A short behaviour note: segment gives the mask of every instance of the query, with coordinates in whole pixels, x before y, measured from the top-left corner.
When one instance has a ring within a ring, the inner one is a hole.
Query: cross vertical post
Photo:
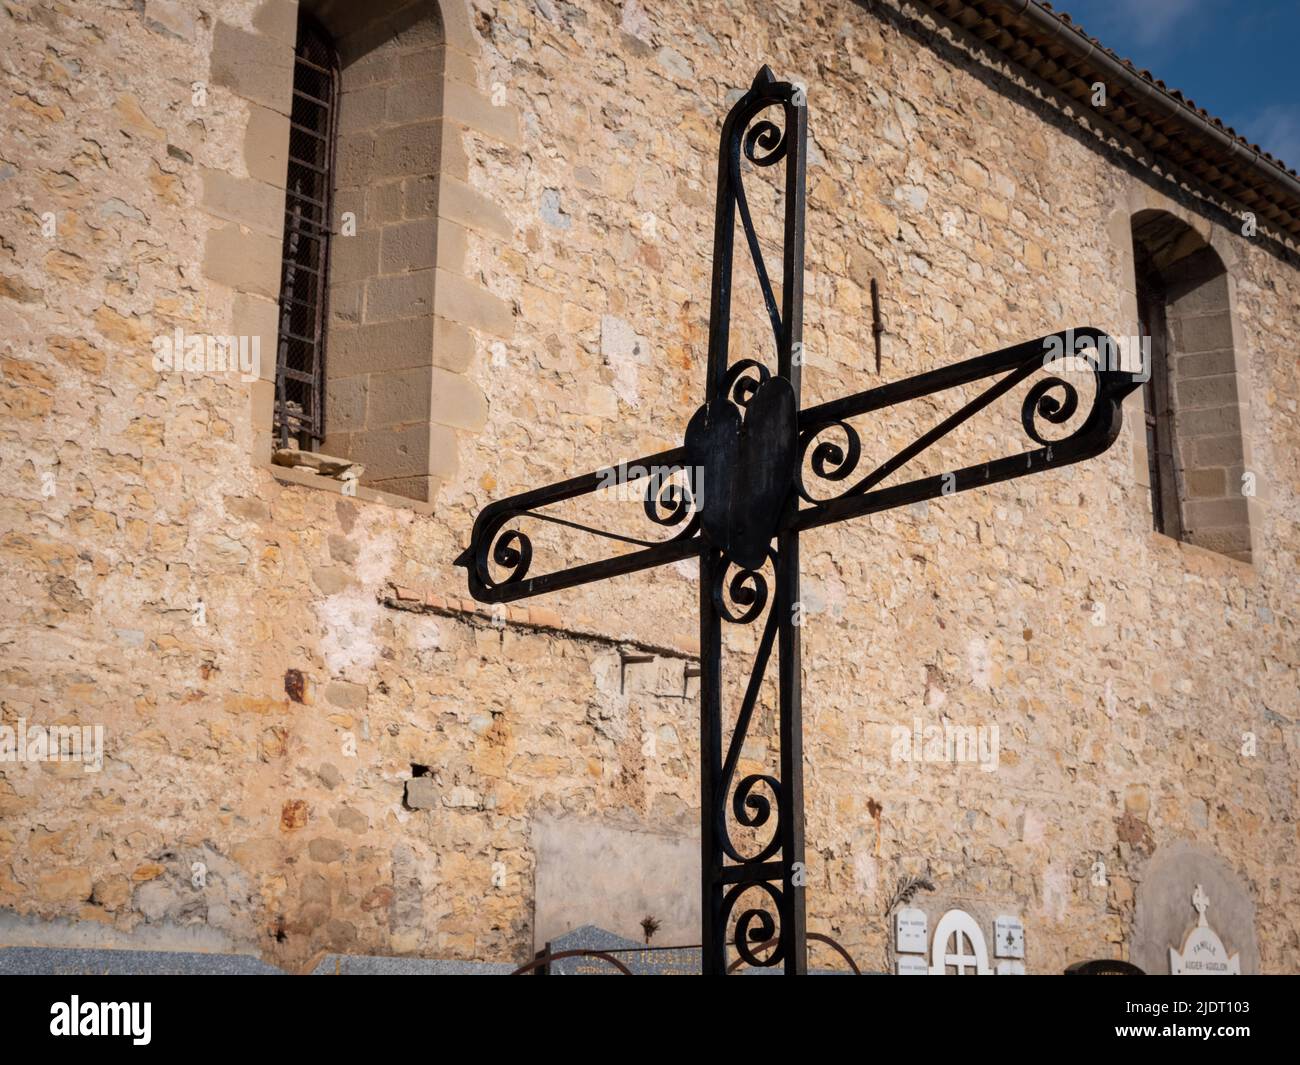
[[[781,521],[792,522],[799,504],[787,481],[797,420],[801,376],[807,116],[806,95],[797,85],[778,82],[765,66],[724,123],[719,159],[706,404],[687,429],[687,455],[702,471],[695,502],[704,516],[707,544],[701,554],[701,875],[704,973],[722,974],[726,967],[726,927],[743,896],[757,891],[770,909],[744,908],[737,918],[736,950],[751,964],[758,964],[749,947],[776,939],[768,964],[779,962],[790,975],[806,972],[803,842],[802,751],[798,533],[780,533],[774,555],[768,547]],[[756,596],[763,578],[757,569],[766,559],[773,567],[774,597],[747,693],[723,761],[723,618],[734,623],[754,622],[762,611],[731,614],[714,600],[726,577],[728,556],[738,558]],[[736,218],[738,214],[771,326],[776,360],[775,377],[746,360],[732,367],[729,362]],[[784,163],[781,306],[771,286],[743,187],[741,154],[758,168]],[[774,619],[778,658],[778,775],[733,779],[770,649]],[[766,407],[779,413],[739,424],[739,435],[760,483],[757,493],[735,467],[710,462],[711,432],[761,396],[777,397]],[[734,797],[737,821],[748,828],[763,829],[771,813],[771,799],[754,794],[760,783],[776,802],[776,822],[770,843],[749,855],[730,836],[727,825],[728,802]],[[781,111],[780,127],[763,115],[769,109]],[[766,480],[778,491],[761,491]]]

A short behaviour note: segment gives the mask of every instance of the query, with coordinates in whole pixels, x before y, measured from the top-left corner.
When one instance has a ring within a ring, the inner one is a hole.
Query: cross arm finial
[[[1122,369],[1118,342],[1100,329],[1079,326],[800,411],[796,489],[804,505],[788,520],[786,528],[799,531],[1078,462],[1101,454],[1116,440],[1122,424],[1122,401],[1143,382],[1142,375]],[[1043,375],[1031,383],[1021,403],[1020,425],[1036,449],[881,488],[877,487],[933,445],[1037,374]],[[884,461],[869,469],[859,470],[863,452],[860,436],[848,419],[993,378],[985,390]],[[815,495],[806,478],[806,469],[816,482],[852,484],[828,497]],[[1076,424],[1072,432],[1052,441],[1043,434],[1047,425]],[[1092,378],[1091,405],[1080,418],[1080,394]]]
[[[624,462],[488,504],[476,518],[467,548],[455,559],[455,565],[468,569],[470,593],[480,602],[508,602],[693,557],[699,552],[698,520],[693,503],[699,487],[686,463],[685,449],[680,447],[629,462]],[[549,523],[635,548],[598,561],[537,573],[532,568],[534,548],[531,536],[518,526],[527,521]],[[648,525],[644,537],[606,530],[542,509],[626,485],[635,486]],[[665,535],[649,538],[656,527]]]

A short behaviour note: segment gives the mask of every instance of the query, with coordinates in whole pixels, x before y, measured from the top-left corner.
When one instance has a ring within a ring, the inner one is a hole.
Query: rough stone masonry
[[[1260,969],[1294,971],[1300,940],[1296,749],[1300,277],[1293,247],[1241,233],[1233,218],[1052,98],[989,49],[908,4],[838,0],[442,0],[382,30],[345,71],[339,208],[357,216],[356,236],[339,238],[329,328],[338,339],[345,441],[393,476],[344,495],[337,481],[270,465],[270,425],[289,96],[297,7],[293,0],[4,0],[0,68],[0,470],[0,725],[103,727],[102,769],[69,760],[0,761],[0,942],[237,950],[304,970],[324,951],[520,962],[533,955],[538,831],[618,830],[689,841],[698,817],[694,580],[689,565],[570,591],[494,617],[464,599],[456,558],[477,509],[499,494],[676,445],[702,384],[720,117],[761,62],[807,87],[811,117],[804,390],[810,404],[1078,323],[1137,336],[1132,219],[1159,211],[1224,262],[1228,334],[1214,338],[1187,306],[1172,327],[1186,352],[1221,356],[1184,398],[1200,460],[1201,527],[1241,510],[1228,488],[1253,473],[1248,543],[1197,544],[1152,532],[1141,394],[1132,396],[1122,439],[1098,461],[806,535],[804,636],[809,928],[835,936],[867,967],[888,962],[887,899],[900,876],[926,875],[936,888],[918,904],[1024,916],[1030,971],[1055,972],[1082,958],[1131,956],[1144,876],[1165,849],[1190,842],[1213,854],[1251,903]],[[262,338],[262,376],[155,370],[151,341],[175,332]],[[893,758],[895,728],[998,727],[997,766]],[[864,438],[884,458],[934,423],[939,407],[915,403],[871,425]],[[1022,447],[1015,413],[970,425],[946,454]],[[743,280],[733,352],[764,351],[757,288]],[[776,722],[768,698],[740,768],[760,769]],[[876,280],[886,328],[877,372],[869,286]],[[353,16],[327,1],[310,5],[324,24]],[[642,912],[611,931],[637,939]],[[775,193],[755,179],[755,216]]]

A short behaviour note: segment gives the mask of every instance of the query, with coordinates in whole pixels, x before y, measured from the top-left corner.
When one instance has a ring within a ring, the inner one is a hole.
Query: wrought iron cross
[[[737,954],[753,966],[783,965],[786,973],[806,972],[798,536],[804,530],[1084,460],[1105,451],[1120,433],[1122,400],[1141,380],[1118,367],[1112,338],[1092,327],[1064,331],[807,409],[800,409],[807,109],[803,91],[764,67],[724,121],[720,148],[705,402],[689,421],[681,447],[494,502],[482,510],[457,564],[468,568],[470,593],[481,602],[502,603],[695,557],[700,565],[702,939],[704,972],[724,973],[729,926]],[[882,487],[884,482],[941,438],[1037,373],[1053,370],[1052,356],[1070,357],[1094,382],[1089,410],[1082,414],[1076,384],[1048,373],[1028,388],[1021,407],[1021,427],[1037,447],[1014,455]],[[848,419],[995,377],[983,392],[882,463],[862,472],[862,439]],[[775,341],[775,370],[752,358],[729,362],[733,255],[738,214]],[[658,540],[614,534],[543,511],[545,507],[643,479],[645,517],[669,534]],[[779,303],[767,271],[742,182],[742,155],[757,168],[784,164],[783,268]],[[530,518],[609,537],[634,549],[601,560],[534,575],[532,541],[515,526]],[[779,771],[734,778],[774,645],[779,661]],[[750,674],[724,754],[721,626],[754,624],[766,613]],[[727,808],[737,823],[761,841],[747,847],[732,839]],[[1042,423],[1065,426],[1074,420],[1078,427],[1049,442]],[[821,498],[809,490],[807,472],[815,481],[844,489]],[[778,944],[760,959],[757,944]]]

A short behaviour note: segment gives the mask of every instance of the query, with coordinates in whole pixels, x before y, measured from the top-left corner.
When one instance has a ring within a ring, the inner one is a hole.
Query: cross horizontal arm
[[[684,448],[680,447],[633,461],[623,463],[494,502],[483,509],[476,519],[468,547],[454,562],[468,569],[470,593],[479,601],[493,603],[509,602],[685,559],[699,553],[699,542]],[[645,480],[647,489],[643,505],[646,516],[658,528],[680,527],[670,538],[654,541],[611,532],[542,512],[541,508],[610,488]],[[521,530],[504,528],[518,519],[547,522],[641,548],[601,560],[529,577],[533,554],[532,540]],[[504,577],[494,579],[491,568],[494,564],[509,571]],[[673,482],[671,478],[682,471],[688,475],[687,484]]]
[[[801,464],[811,454],[812,473],[822,481],[841,482],[855,473],[861,456],[860,438],[847,419],[1005,373],[990,388],[831,499],[815,499],[805,486],[801,469],[798,492],[809,505],[792,514],[784,526],[789,531],[800,531],[1077,462],[1101,454],[1115,441],[1122,424],[1122,400],[1143,382],[1140,375],[1119,369],[1119,346],[1104,331],[1088,327],[1068,330],[804,410],[799,419]],[[1027,435],[1042,446],[1027,452],[872,491],[879,484],[923,451],[1038,371],[1049,372],[1029,390],[1022,407],[1021,422]],[[1073,383],[1053,373],[1083,370],[1094,375],[1096,386],[1091,408],[1075,432],[1050,442],[1039,433],[1037,420],[1060,424],[1072,419],[1078,407],[1078,391]],[[843,434],[844,443],[817,439],[833,427]]]

